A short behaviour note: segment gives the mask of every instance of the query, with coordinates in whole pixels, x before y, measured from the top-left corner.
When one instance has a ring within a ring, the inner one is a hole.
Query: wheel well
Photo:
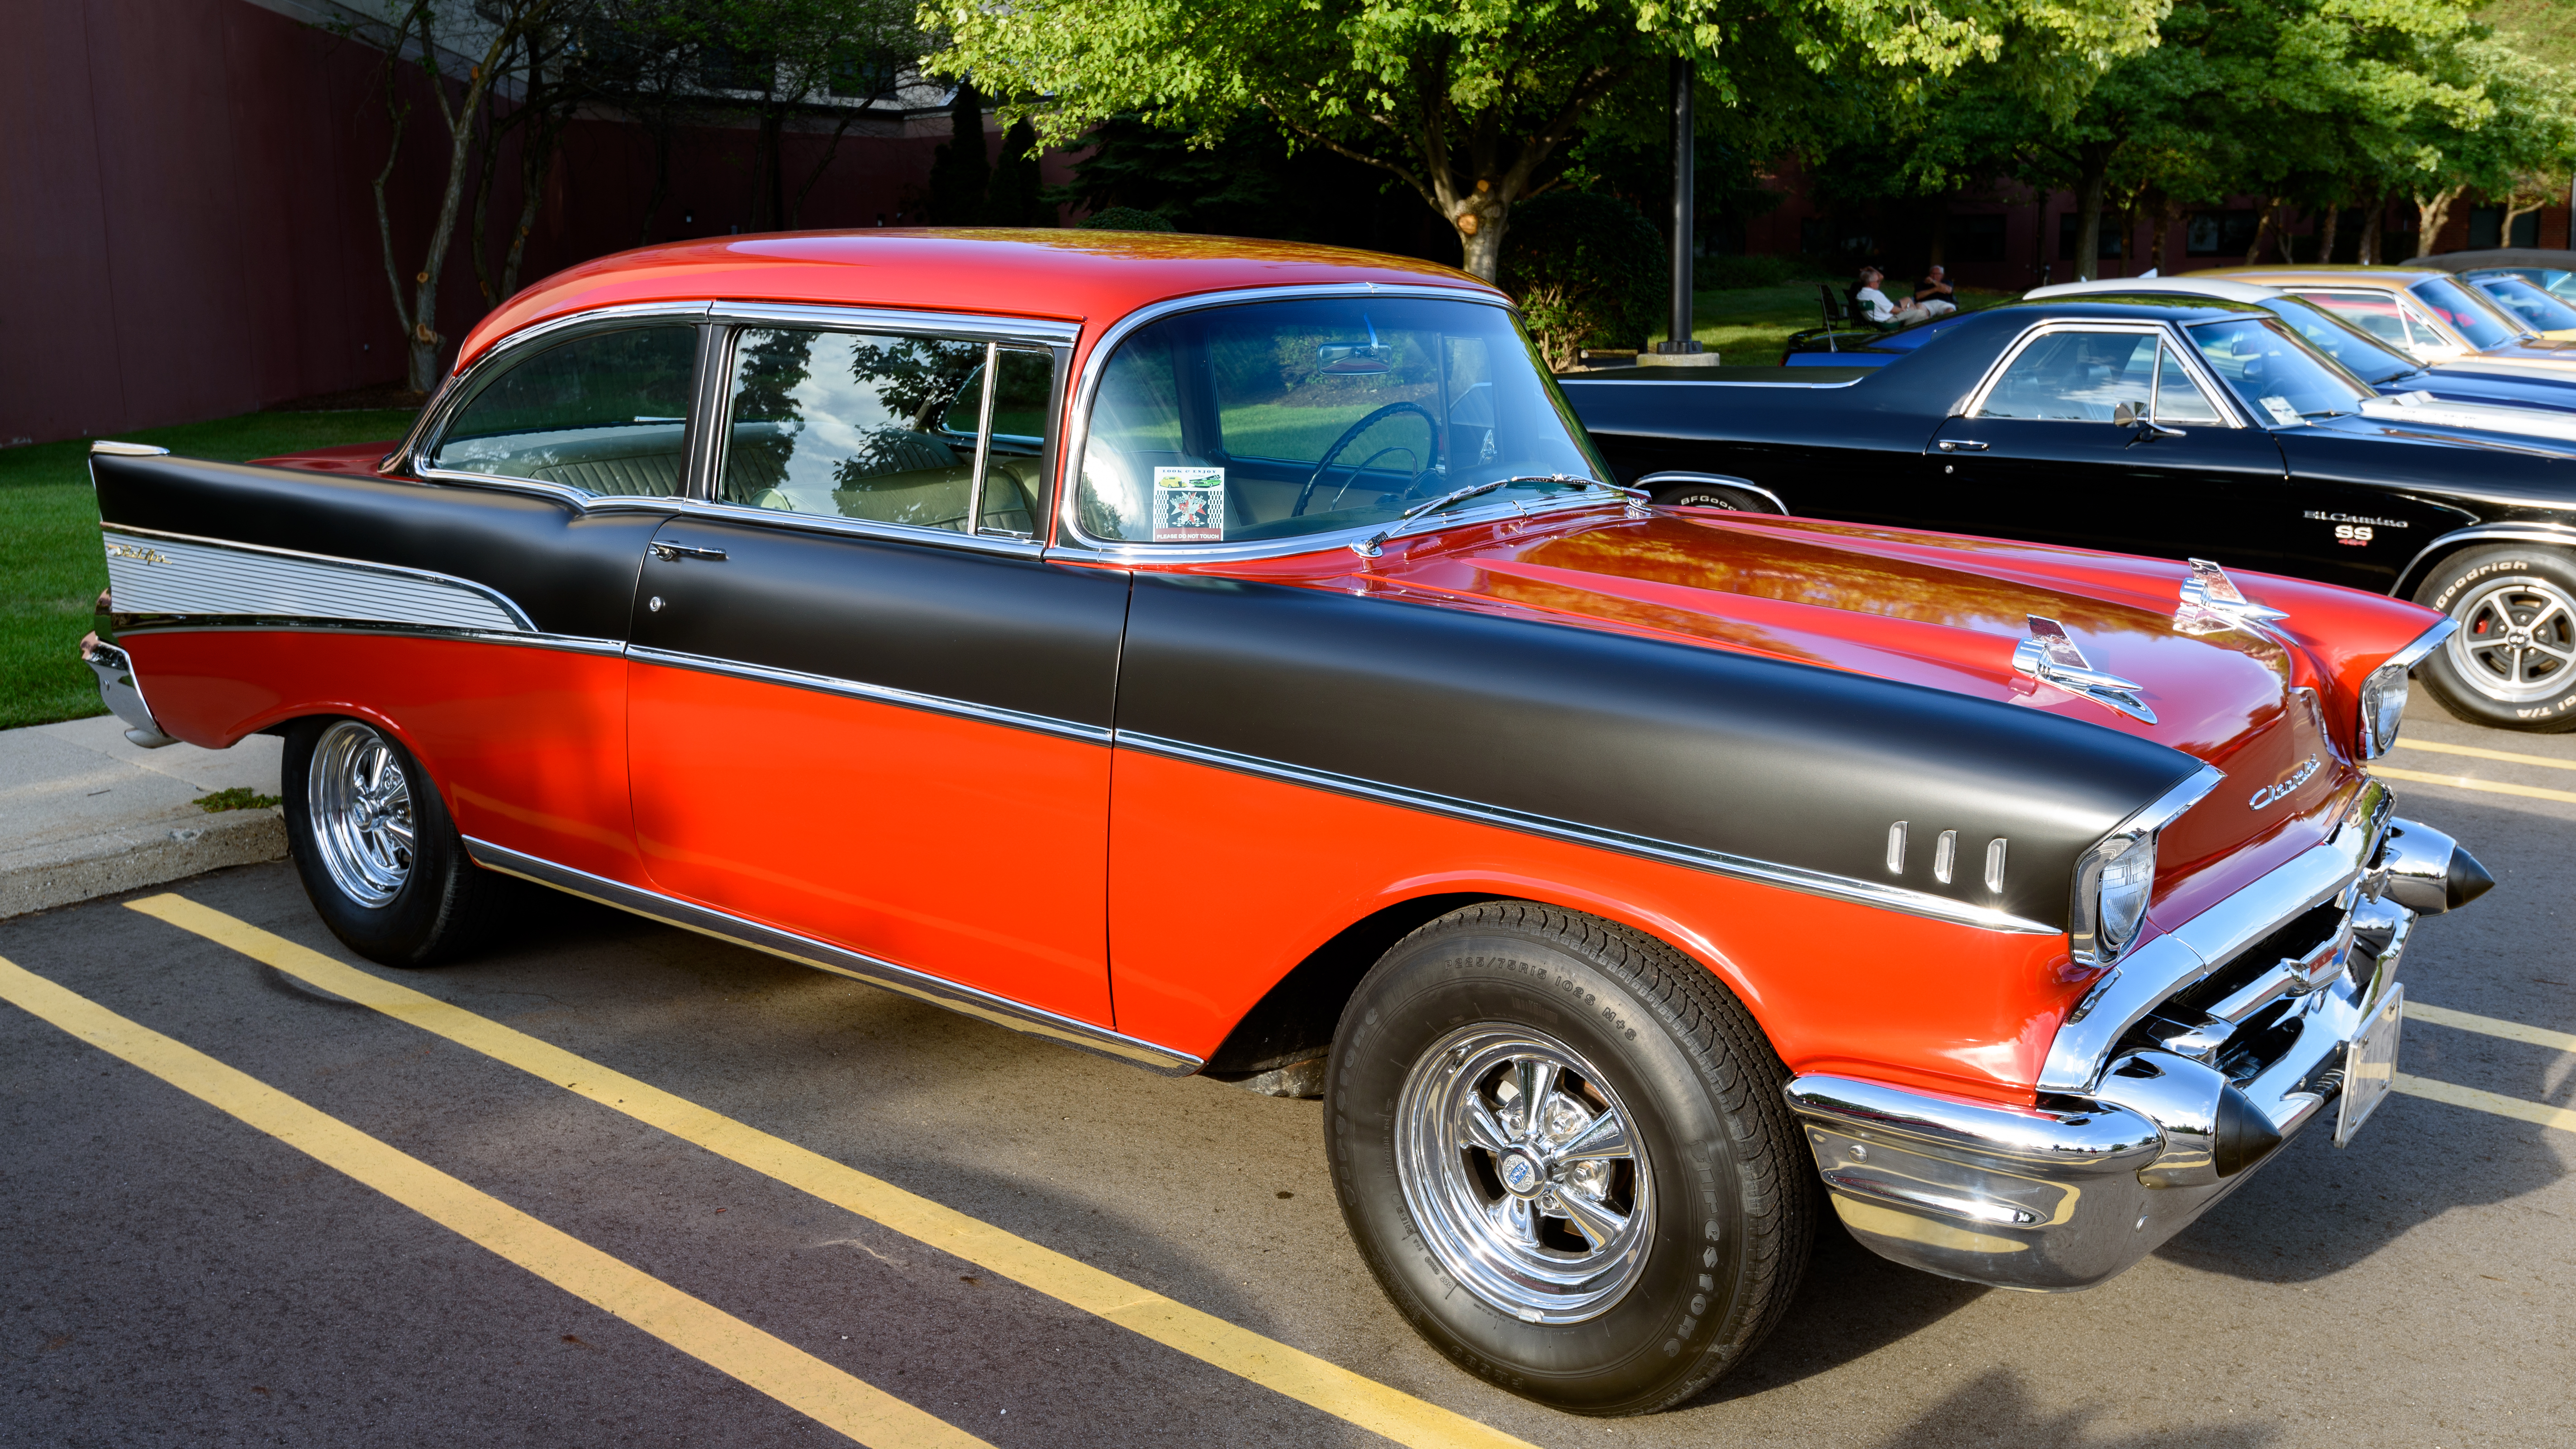
[[[2576,553],[2576,535],[2564,536],[2533,531],[2514,531],[2508,526],[2501,531],[2489,534],[2468,533],[2437,540],[2403,570],[2389,594],[2393,598],[2412,601],[2414,593],[2451,559],[2465,552],[2485,547],[2500,547],[2520,544],[2553,550],[2562,554]]]
[[[1427,922],[1468,905],[1500,898],[1478,893],[1453,893],[1418,897],[1390,905],[1350,925],[1308,955],[1265,994],[1210,1055],[1202,1074],[1221,1080],[1239,1080],[1322,1054],[1330,1045],[1342,1011],[1361,978],[1393,945]]]

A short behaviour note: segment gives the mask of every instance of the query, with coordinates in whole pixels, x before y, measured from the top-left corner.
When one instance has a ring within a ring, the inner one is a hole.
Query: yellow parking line
[[[2397,1072],[2393,1082],[2394,1090],[2419,1097],[2576,1133],[2576,1111]]]
[[[2565,1052],[2576,1052],[2576,1034],[2529,1026],[2515,1022],[2437,1007],[2410,999],[2404,1006],[2405,1016],[2410,1019],[2556,1049]]]
[[[2576,792],[2465,777],[2430,773],[2373,765],[2371,774],[2395,780],[2456,787],[2477,791],[2572,803],[2576,803]]]
[[[367,973],[172,893],[128,903],[129,907],[227,947],[345,999],[357,1002],[547,1080],[730,1160],[1235,1375],[1407,1446],[1529,1446],[1525,1441],[1135,1284],[449,1003]]]
[[[895,1449],[990,1445],[834,1367],[238,1070],[0,958],[0,997],[364,1184],[515,1264],[861,1443]]]
[[[2401,739],[2394,742],[2394,748],[2456,755],[2564,770],[2576,770],[2576,760],[2571,760],[2440,742]]]

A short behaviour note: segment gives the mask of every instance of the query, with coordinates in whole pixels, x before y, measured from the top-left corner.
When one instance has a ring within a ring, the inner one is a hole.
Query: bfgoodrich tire
[[[1776,513],[1777,509],[1766,499],[1747,489],[1706,482],[1680,482],[1659,486],[1651,497],[1656,505],[1675,507],[1698,507],[1754,513]]]
[[[1804,1272],[1819,1207],[1813,1172],[1781,1094],[1787,1073],[1745,1010],[1703,967],[1657,941],[1588,916],[1517,902],[1467,907],[1422,927],[1393,948],[1367,976],[1344,1011],[1325,1084],[1331,1161],[1341,1208],[1368,1267],[1415,1328],[1463,1368],[1515,1393],[1579,1414],[1647,1413],[1686,1400],[1743,1359],[1777,1323]]]
[[[391,736],[356,719],[322,718],[298,722],[286,736],[282,762],[283,804],[291,855],[314,907],[335,935],[355,952],[385,965],[407,968],[439,964],[473,945],[495,880],[471,862],[434,786],[416,760]]]
[[[2531,732],[2563,732],[2576,728],[2576,558],[2550,547],[2517,545],[2470,550],[2441,561],[2416,594],[2417,601],[2456,619],[2460,628],[2417,667],[2416,676],[2448,711],[2468,722]]]

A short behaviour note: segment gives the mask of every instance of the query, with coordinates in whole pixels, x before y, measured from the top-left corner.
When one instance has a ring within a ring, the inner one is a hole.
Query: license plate
[[[2356,1038],[2347,1044],[2339,1120],[2334,1140],[2338,1147],[2346,1145],[2392,1090],[2403,1019],[2403,985],[2392,986]]]

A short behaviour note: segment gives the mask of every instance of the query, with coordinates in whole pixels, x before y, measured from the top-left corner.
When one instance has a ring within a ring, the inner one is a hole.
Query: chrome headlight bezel
[[[2152,897],[2159,832],[2224,781],[2224,771],[2207,764],[2126,819],[2078,856],[2073,874],[2069,921],[2069,946],[2075,962],[2103,968],[2116,962],[2139,938]]]
[[[2380,758],[2395,744],[2411,692],[2410,669],[2439,646],[2460,627],[2455,619],[2446,617],[2370,671],[2357,692],[2356,739],[2359,756],[2365,762]]]

